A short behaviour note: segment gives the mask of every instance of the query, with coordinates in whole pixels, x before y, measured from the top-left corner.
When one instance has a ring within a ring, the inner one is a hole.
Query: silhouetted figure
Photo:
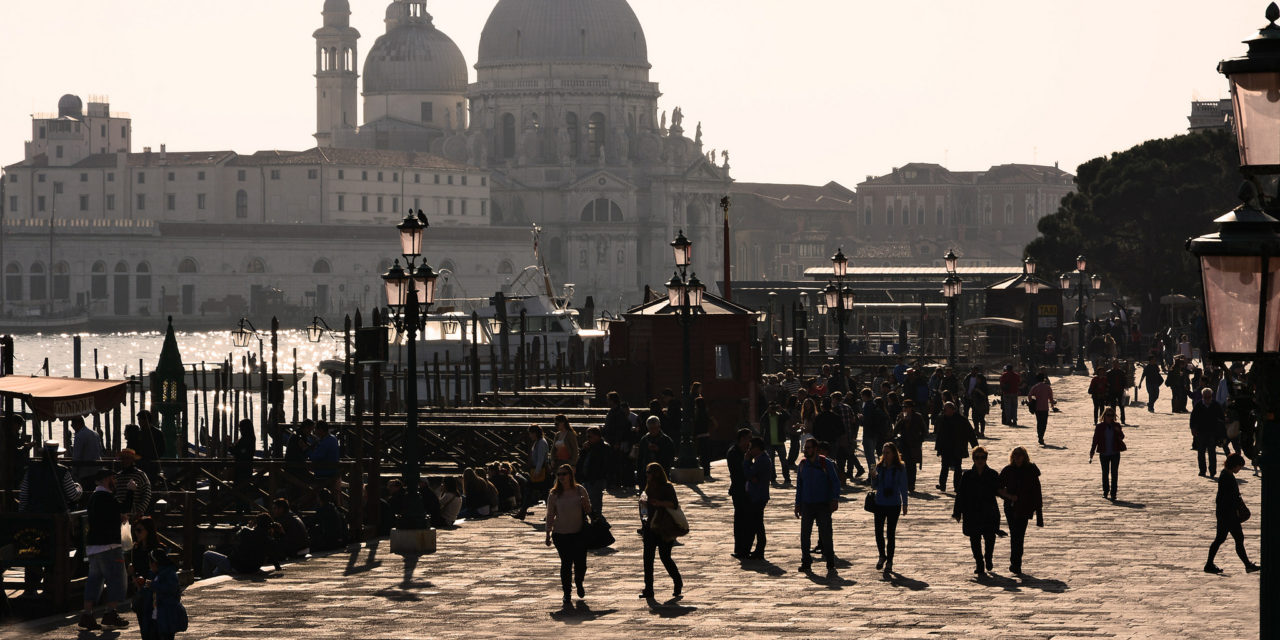
[[[999,475],[987,465],[988,454],[984,447],[978,446],[971,452],[973,466],[964,472],[957,490],[952,517],[962,522],[964,535],[969,537],[975,564],[975,574],[981,576],[993,568],[992,560],[996,533],[999,527],[999,511],[996,500],[999,484]]]
[[[1221,573],[1222,569],[1213,564],[1219,548],[1229,534],[1233,537],[1237,554],[1245,566],[1245,571],[1251,573],[1260,570],[1260,566],[1249,561],[1244,545],[1244,540],[1241,524],[1250,514],[1241,497],[1235,475],[1244,467],[1244,459],[1240,453],[1232,453],[1226,460],[1223,474],[1220,479],[1215,502],[1216,528],[1216,535],[1210,546],[1208,558],[1203,571],[1210,573]]]
[[[1011,452],[1009,465],[999,473],[999,494],[1004,500],[1005,518],[1010,530],[1010,571],[1014,574],[1022,574],[1022,563],[1026,530],[1032,515],[1036,516],[1036,527],[1044,527],[1042,511],[1043,502],[1041,484],[1039,479],[1040,471],[1036,465],[1030,461],[1029,455],[1025,448],[1018,446]]]

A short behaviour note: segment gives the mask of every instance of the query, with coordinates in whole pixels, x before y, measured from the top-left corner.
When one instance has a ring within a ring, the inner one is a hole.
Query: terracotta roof
[[[729,192],[735,199],[745,196],[751,198],[753,202],[780,210],[801,211],[811,211],[820,210],[840,212],[851,212],[856,210],[855,196],[853,192],[836,182],[830,182],[822,186],[791,184],[753,183],[735,183]]]
[[[455,171],[477,170],[476,168],[462,163],[452,161],[437,155],[403,151],[337,148],[313,148],[302,152],[284,151],[261,151],[249,156],[238,156],[230,164],[236,166],[294,166],[319,165],[425,169]]]

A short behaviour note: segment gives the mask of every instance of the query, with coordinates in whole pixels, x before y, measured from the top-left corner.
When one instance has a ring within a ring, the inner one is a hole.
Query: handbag
[[[689,530],[687,520],[679,508],[670,509],[666,508],[654,508],[649,523],[649,529],[655,534],[665,541],[673,541],[679,537],[688,534]]]
[[[598,516],[592,516],[584,529],[585,548],[589,550],[602,549],[610,546],[615,543],[615,538],[611,532],[611,526],[602,514]]]
[[[1236,507],[1236,514],[1238,521],[1242,523],[1247,521],[1251,516],[1251,512],[1245,504],[1241,503]]]
[[[875,500],[876,491],[873,490],[866,493],[864,504],[864,510],[870,513],[876,513],[876,504]]]

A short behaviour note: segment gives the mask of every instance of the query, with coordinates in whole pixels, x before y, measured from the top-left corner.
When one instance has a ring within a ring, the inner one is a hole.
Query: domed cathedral
[[[434,25],[425,0],[393,0],[386,10],[386,33],[379,37],[367,54],[363,69],[364,124],[358,128],[353,125],[355,118],[357,53],[356,42],[360,34],[349,26],[350,9],[347,0],[325,0],[323,15],[325,26],[316,32],[317,50],[318,129],[316,136],[319,146],[442,152],[445,137],[466,127],[464,95],[468,82],[467,62],[458,46]]]
[[[645,283],[658,287],[669,278],[674,264],[668,244],[680,229],[694,242],[694,268],[708,284],[718,280],[723,251],[718,204],[730,184],[727,152],[718,159],[703,149],[701,124],[689,138],[681,109],[659,113],[657,83],[650,82],[646,40],[641,24],[626,0],[499,0],[482,31],[476,65],[477,81],[469,86],[470,126],[447,137],[441,150],[446,157],[492,169],[492,223],[507,225],[540,224],[546,261],[557,281],[574,283],[579,300],[591,294],[600,308],[620,308],[635,302]]]

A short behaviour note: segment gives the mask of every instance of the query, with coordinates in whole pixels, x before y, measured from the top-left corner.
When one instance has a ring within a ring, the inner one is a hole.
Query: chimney
[[[167,153],[166,144],[162,143],[160,147],[160,155],[159,164],[163,165],[167,164]]]

